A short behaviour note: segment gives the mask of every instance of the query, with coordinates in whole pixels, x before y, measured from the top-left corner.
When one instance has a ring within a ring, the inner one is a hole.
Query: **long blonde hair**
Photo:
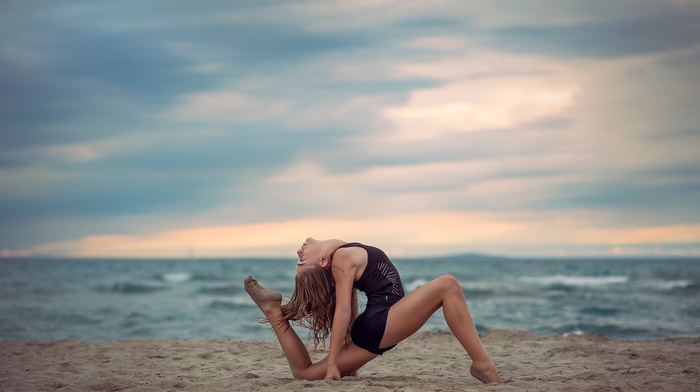
[[[291,297],[282,307],[282,318],[279,322],[293,322],[310,330],[309,336],[313,335],[314,350],[320,345],[326,346],[326,339],[330,336],[336,305],[336,297],[335,280],[332,273],[332,269],[330,265],[325,268],[320,267],[314,268],[297,275],[295,279],[295,287]],[[350,325],[349,327],[346,343],[349,339]]]

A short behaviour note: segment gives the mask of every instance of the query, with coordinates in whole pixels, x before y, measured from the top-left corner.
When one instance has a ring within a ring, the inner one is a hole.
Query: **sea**
[[[264,287],[281,292],[285,298],[292,294],[296,259],[42,259],[0,259],[0,339],[49,341],[72,338],[87,341],[138,339],[228,339],[248,341],[270,339],[275,337],[268,325],[258,322],[262,314],[245,292],[242,283],[245,277],[252,274]],[[594,333],[620,339],[651,339],[685,336],[700,336],[700,259],[680,258],[633,259],[629,258],[556,259],[504,258],[479,255],[464,255],[438,258],[392,259],[399,271],[407,294],[441,275],[451,274],[459,280],[479,333],[492,329],[526,330],[539,335]],[[449,330],[439,310],[423,327],[424,331]],[[308,331],[295,327],[303,339],[308,338]],[[362,310],[365,300],[364,295],[360,294]]]

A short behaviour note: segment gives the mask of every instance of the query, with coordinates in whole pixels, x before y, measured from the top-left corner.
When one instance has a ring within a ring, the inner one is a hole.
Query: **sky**
[[[700,255],[700,3],[692,0],[430,1],[399,0],[307,1],[62,1],[4,1],[0,3],[0,257],[39,256],[76,257],[291,257],[307,236],[358,241],[381,247],[391,256],[404,257],[474,253],[524,257]]]

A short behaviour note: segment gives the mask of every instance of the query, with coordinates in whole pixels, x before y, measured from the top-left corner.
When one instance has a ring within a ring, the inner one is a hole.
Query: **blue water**
[[[296,259],[116,260],[63,260],[5,259],[0,261],[0,339],[30,339],[42,341],[69,338],[92,341],[123,339],[182,339],[205,338],[255,340],[272,338],[273,332],[256,321],[262,315],[242,289],[242,280],[251,273],[266,287],[280,291],[286,296],[291,295]],[[452,274],[460,281],[479,332],[494,328],[526,330],[539,334],[593,332],[617,338],[634,339],[700,335],[700,259],[544,259],[509,259],[470,255],[444,258],[394,259],[402,277],[407,293],[443,274]],[[448,330],[439,311],[425,324],[424,330]]]

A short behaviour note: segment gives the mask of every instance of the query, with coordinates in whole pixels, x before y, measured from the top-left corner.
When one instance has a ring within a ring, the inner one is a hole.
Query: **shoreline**
[[[418,333],[363,367],[357,377],[346,377],[339,382],[294,380],[276,339],[249,342],[230,340],[127,340],[88,342],[72,339],[43,342],[33,341],[0,341],[0,391],[20,391],[92,390],[97,391],[244,390],[249,391],[296,390],[379,391],[417,390],[425,391],[490,390],[514,391],[519,390],[543,391],[570,390],[640,390],[683,391],[700,389],[700,337],[679,337],[645,340],[623,340],[585,333],[580,335],[535,335],[526,331],[490,330],[481,339],[499,368],[504,383],[500,385],[484,385],[469,375],[470,359],[450,332],[424,332]],[[325,350],[310,353],[314,361],[324,357]]]

